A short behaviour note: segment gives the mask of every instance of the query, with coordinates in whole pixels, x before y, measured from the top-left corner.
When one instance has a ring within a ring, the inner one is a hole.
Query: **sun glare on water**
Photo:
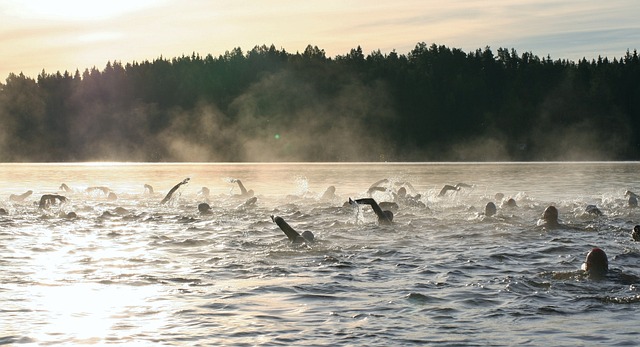
[[[156,299],[162,295],[160,287],[152,285],[135,285],[114,283],[123,270],[116,267],[99,271],[89,271],[74,263],[78,263],[77,245],[54,251],[43,251],[34,257],[30,265],[35,271],[31,278],[39,284],[23,288],[30,301],[30,311],[40,312],[41,322],[38,329],[32,330],[29,337],[38,342],[55,340],[57,335],[65,335],[76,343],[100,344],[111,339],[118,338],[120,334],[139,334],[160,329],[167,324],[167,302]],[[105,247],[91,252],[91,257],[84,262],[100,261],[104,258],[111,259],[126,259],[124,252],[115,252]],[[114,281],[86,281],[92,277],[101,277],[106,280],[110,271]],[[141,313],[151,318],[147,320],[134,319],[134,316]],[[19,331],[19,328],[9,325],[6,329]],[[74,244],[74,237],[68,237],[67,242]],[[43,238],[42,243],[47,244],[47,239]]]

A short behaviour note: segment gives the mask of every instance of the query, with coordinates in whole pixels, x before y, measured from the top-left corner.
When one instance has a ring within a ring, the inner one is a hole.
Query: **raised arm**
[[[271,218],[279,227],[285,234],[291,242],[296,242],[301,235],[295,230],[282,218],[278,216],[273,216],[272,214]]]
[[[305,231],[300,234],[295,230],[282,218],[278,216],[271,215],[272,220],[274,221],[285,234],[291,242],[296,243],[309,243],[314,242],[315,238],[313,233],[310,231]]]
[[[393,219],[393,214],[389,211],[383,211],[378,204],[373,198],[362,198],[355,200],[355,204],[356,203],[361,204],[365,204],[370,205],[378,217],[378,222],[381,224],[391,224]],[[350,203],[354,202],[354,201],[350,199]]]
[[[164,204],[171,199],[171,197],[175,191],[183,185],[188,183],[190,179],[191,178],[185,178],[183,181],[175,185],[168,193],[163,199],[160,203],[160,204]]]

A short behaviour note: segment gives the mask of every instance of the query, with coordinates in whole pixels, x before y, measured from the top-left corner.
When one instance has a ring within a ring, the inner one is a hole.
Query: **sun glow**
[[[97,3],[77,0],[61,0],[57,1],[39,0],[24,1],[20,0],[11,0],[4,4],[5,11],[8,15],[24,18],[32,18],[65,21],[87,21],[102,20],[145,9],[166,2],[163,0],[140,0],[136,1],[122,0],[114,0],[103,3],[100,7],[95,7]]]

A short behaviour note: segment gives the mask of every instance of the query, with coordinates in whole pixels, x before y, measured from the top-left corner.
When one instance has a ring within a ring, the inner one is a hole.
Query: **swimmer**
[[[399,205],[395,202],[381,202],[378,204],[381,209],[385,210],[394,211],[398,211],[399,209]]]
[[[10,196],[10,200],[16,202],[21,202],[23,201],[33,193],[32,190],[28,190],[28,191],[24,193],[19,195],[11,194]]]
[[[628,207],[633,208],[638,207],[638,201],[637,197],[633,196],[629,196],[628,201]]]
[[[403,204],[415,207],[426,208],[425,204],[419,200],[421,198],[421,194],[417,194],[414,196],[408,195],[405,186],[398,189],[397,193],[392,193],[395,201]]]
[[[494,215],[497,213],[497,209],[495,204],[492,202],[488,202],[485,207],[485,211],[484,214],[489,217]]]
[[[147,194],[152,195],[154,194],[154,190],[152,186],[148,184],[144,184],[144,193]]]
[[[62,218],[70,219],[74,219],[77,218],[77,214],[74,212],[64,213],[66,212],[60,212],[59,216]]]
[[[126,215],[130,213],[129,210],[126,209],[122,207],[117,207],[112,211],[114,212],[109,211],[105,211],[101,214],[100,218],[109,218],[117,216],[122,216]]]
[[[376,201],[372,198],[364,198],[355,200],[355,201],[349,198],[349,202],[351,205],[356,204],[366,204],[371,206],[376,214],[378,218],[378,223],[382,225],[388,225],[392,224],[393,220],[393,213],[388,210],[382,210]]]
[[[51,205],[57,203],[55,202],[64,203],[68,201],[69,200],[65,197],[60,195],[54,194],[46,194],[41,197],[39,204],[39,208],[43,209],[47,208]]]
[[[2,208],[0,208],[0,215],[8,215],[8,213],[6,209]]]
[[[305,231],[300,234],[295,230],[282,218],[278,216],[271,215],[271,218],[279,227],[285,234],[292,243],[310,243],[314,241],[314,234],[310,231]]]
[[[92,193],[96,191],[101,191],[104,195],[108,195],[110,191],[111,190],[107,187],[101,186],[97,187],[90,187],[86,188],[86,192],[88,193]]]
[[[243,203],[235,208],[238,208],[236,209],[246,208],[250,206],[254,206],[257,201],[257,196],[256,198],[255,196],[248,199]]]
[[[389,182],[388,179],[382,179],[372,184],[367,191],[367,195],[370,196],[377,191],[384,192],[386,192],[388,189],[385,187],[381,186],[381,184],[387,183]]]
[[[513,208],[518,207],[516,201],[512,198],[510,198],[501,205],[504,207]]]
[[[408,187],[413,193],[417,194],[417,191],[410,182],[398,182],[397,181],[396,186],[401,186],[399,187],[404,188],[404,186]],[[406,187],[404,190],[406,191]]]
[[[240,179],[233,179],[232,178],[231,183],[237,183],[241,191],[241,194],[238,195],[241,197],[251,197],[254,195],[254,191],[252,190],[248,190],[246,189]]]
[[[330,186],[326,189],[321,198],[321,200],[331,200],[335,198],[335,193],[336,189],[334,185]]]
[[[170,200],[175,191],[183,185],[188,183],[190,179],[191,178],[185,178],[184,180],[174,186],[161,201],[160,204],[165,204],[166,202]]]
[[[608,270],[608,260],[606,255],[604,251],[597,247],[594,248],[587,254],[585,262],[582,266],[582,270],[586,271],[589,277],[597,279],[603,277],[607,274]]]
[[[454,186],[448,184],[443,187],[438,195],[438,196],[442,197],[443,196],[449,191],[458,191],[462,188],[468,188],[472,187],[471,185],[463,183],[459,183]]]
[[[71,192],[72,192],[72,190],[69,186],[64,183],[62,183],[60,187],[59,188],[59,189],[64,191],[68,193]]]
[[[108,200],[113,201],[117,200],[118,198],[116,194],[112,192],[109,192],[107,198]]]
[[[632,235],[631,235],[634,241],[640,241],[640,225],[635,225],[632,231]]]
[[[555,227],[559,226],[560,225],[558,221],[558,211],[556,207],[554,206],[548,206],[544,211],[543,213],[542,220],[546,226]]]
[[[499,192],[500,193],[496,193],[494,197],[496,201],[500,201],[504,198],[504,194]]]
[[[210,189],[206,187],[202,187],[197,193],[198,195],[202,195],[204,198],[208,198],[210,195]]]
[[[200,213],[201,214],[212,214],[212,209],[209,204],[205,203],[200,203],[198,206],[198,210]]]
[[[636,194],[628,190],[626,190],[624,195],[627,196],[631,197],[635,197],[636,199],[640,198],[640,196],[639,196]]]
[[[604,215],[603,214],[600,209],[598,209],[596,205],[587,205],[585,209],[585,212],[589,214],[592,214],[598,216]]]

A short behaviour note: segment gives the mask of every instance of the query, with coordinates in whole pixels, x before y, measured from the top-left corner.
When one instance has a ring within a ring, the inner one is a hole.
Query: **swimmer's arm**
[[[363,199],[359,199],[355,200],[356,203],[361,204],[366,204],[370,205],[378,217],[379,218],[384,219],[388,219],[381,208],[379,206],[376,201],[372,198],[361,198]]]
[[[248,193],[246,189],[241,181],[242,180],[237,179],[236,181],[241,191],[241,192],[242,195],[246,195]]]
[[[168,193],[163,199],[160,204],[164,204],[165,203],[169,200],[175,191],[181,186],[185,184],[187,184],[190,179],[191,178],[186,178],[181,182],[175,185]]]
[[[279,227],[285,234],[287,236],[289,240],[293,242],[297,240],[300,235],[297,231],[292,228],[284,219],[278,216],[273,216],[272,214],[271,218]]]

